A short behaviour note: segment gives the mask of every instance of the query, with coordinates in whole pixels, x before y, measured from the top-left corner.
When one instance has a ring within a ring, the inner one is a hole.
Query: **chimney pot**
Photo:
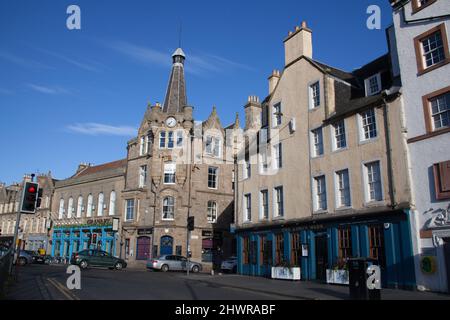
[[[303,28],[307,28],[307,22],[306,21],[302,21],[301,26]]]

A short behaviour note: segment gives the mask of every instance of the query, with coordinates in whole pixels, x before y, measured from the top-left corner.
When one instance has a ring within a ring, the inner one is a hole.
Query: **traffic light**
[[[37,202],[36,203],[36,208],[40,208],[41,207],[41,203],[43,194],[43,190],[44,189],[40,188],[38,190]]]
[[[189,218],[188,216],[187,225],[187,229],[190,231],[194,230],[194,216],[190,216]]]
[[[38,183],[30,182],[26,182],[24,188],[22,198],[22,202],[20,208],[21,213],[30,214],[35,214],[36,212],[36,207],[38,195],[39,185]]]

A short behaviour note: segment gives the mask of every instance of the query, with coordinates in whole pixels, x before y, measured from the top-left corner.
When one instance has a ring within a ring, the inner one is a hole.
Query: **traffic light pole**
[[[13,250],[13,254],[12,259],[10,259],[9,269],[9,273],[11,276],[13,267],[13,263],[18,257],[18,252],[19,254],[18,247],[18,232],[20,223],[21,213],[21,208],[18,208],[18,212],[17,212],[15,228],[13,242],[12,246]],[[24,190],[22,189],[19,200],[23,197]]]

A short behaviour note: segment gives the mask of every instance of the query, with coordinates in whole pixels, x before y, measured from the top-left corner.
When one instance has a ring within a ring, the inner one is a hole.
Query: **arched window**
[[[116,195],[115,191],[112,191],[110,195],[110,201],[109,210],[109,214],[110,216],[115,215],[115,209]]]
[[[163,212],[162,219],[165,220],[174,220],[174,198],[170,196],[163,198]]]
[[[93,204],[93,198],[92,194],[89,194],[88,198],[87,207],[87,215],[85,216],[90,217],[92,216]]]
[[[102,193],[100,193],[98,197],[98,203],[97,216],[103,216],[104,206],[104,194]]]
[[[217,219],[217,202],[213,201],[208,201],[208,209],[207,218],[209,223],[215,223]]]
[[[73,210],[74,212],[73,201],[73,197],[70,197],[68,201],[68,207],[67,218],[71,218],[72,216]]]
[[[81,218],[82,214],[83,206],[83,197],[81,195],[78,197],[77,208],[77,212],[76,216],[77,218]]]
[[[59,219],[63,219],[64,213],[64,199],[62,198],[60,199],[59,210]]]

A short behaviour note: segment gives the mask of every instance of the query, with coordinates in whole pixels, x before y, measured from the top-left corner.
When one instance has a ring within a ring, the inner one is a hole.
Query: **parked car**
[[[147,263],[147,269],[157,270],[165,272],[170,271],[186,271],[188,266],[188,261],[186,257],[175,255],[163,255],[155,259],[149,259]],[[194,261],[189,261],[189,270],[195,273],[199,273],[202,269],[202,264]]]
[[[53,258],[49,255],[42,255],[38,253],[37,252],[34,256],[33,254],[33,263],[38,264],[50,264],[52,259]]]
[[[124,260],[113,256],[106,252],[101,250],[94,250],[90,249],[88,250],[84,250],[80,252],[72,254],[72,256],[70,260],[70,264],[77,265],[82,269],[85,269],[92,266],[97,267],[107,267],[111,269],[122,270],[120,269],[126,268],[127,264]]]
[[[20,250],[19,253],[19,255],[17,259],[16,264],[20,266],[23,266],[27,264],[32,264],[33,262],[33,256],[29,252],[24,250]]]
[[[237,271],[237,258],[236,256],[232,256],[225,260],[221,263],[221,270],[224,272],[229,272],[236,273]]]

